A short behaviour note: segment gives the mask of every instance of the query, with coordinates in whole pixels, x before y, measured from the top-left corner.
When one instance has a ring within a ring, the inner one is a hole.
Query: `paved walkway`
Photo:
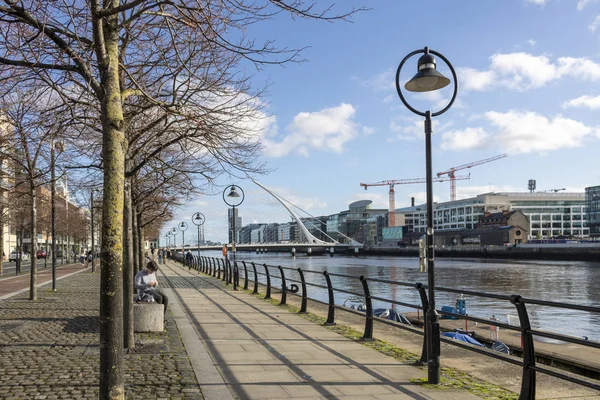
[[[171,263],[161,266],[160,283],[170,296],[170,307],[203,393],[206,399],[320,399],[331,398],[354,399],[474,399],[479,398],[463,390],[430,389],[411,383],[409,379],[426,377],[426,369],[400,363],[394,359],[341,336],[307,320],[245,293],[232,291],[215,278],[204,276]]]
[[[17,276],[5,276],[0,279],[0,300],[10,297],[25,291],[29,291],[30,277],[29,270],[28,272]],[[84,265],[79,263],[76,263],[63,266],[57,266],[56,271],[56,275],[57,281],[63,278],[82,271],[86,269]],[[40,269],[38,265],[37,276],[38,287],[52,282],[52,268]],[[59,284],[57,282],[57,290]]]

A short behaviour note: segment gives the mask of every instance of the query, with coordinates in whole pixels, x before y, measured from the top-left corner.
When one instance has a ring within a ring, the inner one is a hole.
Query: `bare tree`
[[[235,0],[213,1],[187,0],[104,0],[101,6],[98,0],[73,0],[62,2],[43,2],[31,0],[4,0],[0,9],[0,64],[11,66],[0,72],[1,90],[6,94],[15,86],[32,79],[43,80],[63,97],[66,104],[73,108],[87,102],[99,111],[102,130],[102,156],[98,163],[104,171],[104,185],[102,236],[102,267],[100,311],[100,398],[122,399],[124,395],[122,363],[122,279],[121,275],[125,163],[125,149],[129,148],[125,134],[128,121],[126,117],[127,105],[141,99],[167,112],[166,125],[179,117],[194,124],[200,132],[206,126],[214,129],[227,123],[229,116],[224,114],[216,118],[208,118],[214,110],[209,106],[210,113],[199,114],[187,101],[195,101],[197,106],[222,103],[224,97],[227,105],[246,103],[251,110],[257,104],[247,103],[242,89],[248,78],[240,78],[247,63],[259,68],[263,65],[300,61],[298,49],[276,48],[271,40],[259,45],[245,34],[251,25],[270,19],[282,11],[295,17],[326,20],[347,19],[354,11],[334,15],[328,7],[319,11],[314,3],[301,0]],[[221,71],[239,85],[212,91],[211,71]],[[200,84],[209,95],[202,97],[187,92]],[[214,58],[204,55],[221,53],[220,64],[209,64]],[[163,146],[167,147],[179,141],[163,140]],[[213,156],[223,155],[218,148],[213,148]],[[204,143],[210,144],[210,135]]]

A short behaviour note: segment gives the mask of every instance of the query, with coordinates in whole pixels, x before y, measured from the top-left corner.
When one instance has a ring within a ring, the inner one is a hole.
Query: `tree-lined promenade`
[[[48,175],[54,163],[54,144],[60,142],[64,169],[78,188],[101,191],[101,205],[100,354],[100,399],[124,399],[123,372],[123,350],[134,346],[131,319],[132,312],[133,274],[143,263],[143,237],[153,237],[177,206],[199,193],[210,192],[221,176],[255,174],[268,170],[260,159],[260,131],[264,110],[264,87],[253,87],[248,69],[258,70],[268,65],[302,61],[300,49],[275,46],[272,40],[258,42],[248,35],[248,28],[283,12],[298,19],[345,20],[358,10],[334,11],[326,4],[322,6],[301,0],[277,1],[256,1],[121,0],[53,2],[2,0],[0,5],[0,110],[2,160],[13,160],[12,168],[28,202],[29,232],[35,247],[38,218],[36,188],[53,180]],[[30,299],[36,300],[36,260],[32,257]]]

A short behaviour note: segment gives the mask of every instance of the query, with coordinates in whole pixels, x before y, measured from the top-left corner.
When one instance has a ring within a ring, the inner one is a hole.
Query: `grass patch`
[[[469,374],[454,368],[441,367],[440,385],[429,385],[426,378],[410,379],[412,383],[418,384],[428,388],[441,390],[448,389],[461,389],[466,390],[473,394],[489,400],[517,400],[519,395],[493,384],[474,377]],[[391,357],[403,363],[411,363],[416,364],[420,359],[420,355],[415,354],[390,343],[377,339],[370,341],[361,341],[362,333],[352,328],[341,325],[335,325],[331,326],[323,326],[324,328],[339,334],[344,337],[357,342]],[[291,305],[279,305],[280,301],[274,298],[266,299],[264,294],[254,294],[253,296],[260,298],[273,305],[275,305],[291,313],[298,313],[299,308]],[[326,318],[310,313],[298,315],[316,324],[322,325],[326,322]],[[252,290],[241,290],[246,293],[252,295]],[[424,369],[427,367],[420,367]]]

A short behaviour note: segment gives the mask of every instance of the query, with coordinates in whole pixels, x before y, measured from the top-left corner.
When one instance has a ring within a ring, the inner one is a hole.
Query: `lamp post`
[[[241,205],[244,200],[244,193],[240,186],[234,185],[229,185],[224,189],[223,194],[223,199],[226,204],[232,207],[232,214],[231,218],[232,234],[231,238],[232,248],[232,257],[234,261],[236,257],[235,241],[236,231],[235,221],[236,219],[236,214],[235,210],[237,206]],[[229,190],[228,194],[225,193]]]
[[[91,246],[91,251],[92,257],[91,261],[92,273],[96,272],[95,271],[95,243],[94,238],[95,240],[94,228],[95,230],[94,223],[94,194],[96,191],[96,189],[92,189],[91,192]]]
[[[178,232],[176,227],[174,227],[173,229],[172,227],[171,233],[173,237],[173,246],[176,252],[176,236]]]
[[[431,151],[432,117],[440,115],[447,111],[453,104],[457,95],[458,81],[453,65],[441,54],[426,47],[423,49],[415,50],[404,57],[397,69],[395,82],[398,94],[403,104],[412,112],[425,118],[424,124],[426,152],[426,193],[427,199],[426,203],[427,215],[426,248],[428,283],[428,308],[426,316],[426,324],[428,371],[428,383],[433,384],[440,384],[440,336],[439,317],[435,307],[434,231],[433,214],[432,171]],[[422,112],[412,107],[406,100],[402,92],[400,84],[400,72],[406,61],[413,56],[423,53],[417,64],[417,74],[404,85],[405,90],[413,92],[427,92],[441,89],[450,84],[450,80],[437,71],[435,56],[437,56],[447,64],[451,71],[454,82],[454,91],[449,103],[439,111],[434,112],[428,111]]]
[[[51,225],[52,247],[52,290],[56,292],[56,229],[55,225],[56,219],[56,203],[55,205],[56,189],[55,164],[56,162],[55,149],[60,152],[64,149],[61,141],[55,143],[54,137],[51,137],[50,141],[51,185]]]
[[[182,233],[182,253],[183,259],[182,261],[185,265],[185,231],[186,231],[188,227],[187,223],[183,222],[181,222],[178,226]]]
[[[205,218],[203,214],[199,212],[197,212],[193,215],[192,219],[193,223],[198,226],[197,227],[198,231],[197,244],[197,248],[198,258],[200,255],[200,229],[203,225],[205,221]]]
[[[168,246],[170,249],[171,245],[171,241],[172,233],[170,230],[166,235],[166,236],[168,240]]]

